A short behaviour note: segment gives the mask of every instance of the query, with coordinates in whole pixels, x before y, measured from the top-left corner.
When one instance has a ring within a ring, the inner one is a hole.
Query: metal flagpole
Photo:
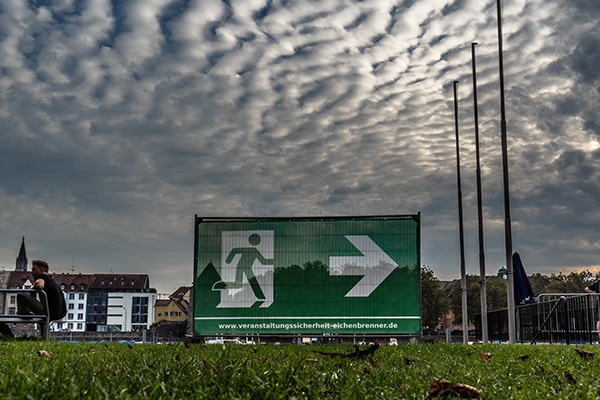
[[[477,193],[478,224],[479,244],[480,283],[481,315],[481,327],[482,343],[488,343],[487,297],[485,259],[483,225],[482,196],[479,138],[478,111],[476,69],[475,46],[478,44],[474,42],[471,47],[472,51],[472,64],[473,86],[474,114],[475,137],[476,153],[476,171]]]
[[[456,147],[457,169],[458,204],[459,222],[460,257],[461,283],[462,316],[463,332],[463,343],[468,344],[468,331],[467,290],[465,264],[464,237],[462,198],[460,164],[459,139],[458,111],[457,90],[458,81],[453,81],[454,99],[455,126],[456,138]]]
[[[516,343],[516,325],[515,310],[514,287],[514,272],[512,262],[512,238],[510,212],[509,180],[508,167],[507,134],[504,87],[503,49],[502,46],[502,23],[501,0],[497,0],[498,43],[499,59],[500,92],[501,114],[501,139],[503,170],[504,196],[505,218],[505,252],[507,275],[507,296],[509,343]]]

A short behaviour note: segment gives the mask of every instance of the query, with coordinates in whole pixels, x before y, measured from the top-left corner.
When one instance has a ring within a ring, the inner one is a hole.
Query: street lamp
[[[507,271],[508,271],[506,267],[503,266],[498,270],[497,275],[498,277],[502,277],[503,279],[507,279]]]
[[[124,306],[122,306],[122,307],[124,311],[124,322],[123,331],[126,332],[127,332],[127,308]]]

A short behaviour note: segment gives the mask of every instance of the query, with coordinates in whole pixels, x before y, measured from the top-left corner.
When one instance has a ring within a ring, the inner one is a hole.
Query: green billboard
[[[195,218],[195,253],[193,307],[193,330],[196,335],[272,334],[419,334],[421,329],[420,308],[420,215],[311,218]]]

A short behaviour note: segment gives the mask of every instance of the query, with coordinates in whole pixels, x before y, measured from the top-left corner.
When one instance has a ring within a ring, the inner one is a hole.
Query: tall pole
[[[478,224],[479,246],[480,282],[481,323],[482,342],[487,344],[488,340],[487,298],[486,277],[485,258],[483,224],[482,199],[481,169],[480,164],[479,129],[478,116],[477,82],[476,77],[476,67],[475,46],[478,44],[474,42],[471,47],[472,51],[472,64],[473,86],[474,114],[476,154],[476,172],[477,194]]]
[[[504,86],[503,52],[502,43],[502,23],[501,0],[497,0],[498,43],[499,59],[500,92],[501,114],[501,139],[503,170],[504,196],[505,220],[505,254],[507,274],[507,296],[509,343],[516,343],[516,325],[515,310],[514,287],[514,272],[512,262],[512,238],[510,212],[509,180],[508,167],[507,133],[505,103]]]
[[[465,264],[464,235],[462,196],[461,181],[460,162],[459,139],[458,110],[457,89],[458,81],[453,81],[454,101],[455,124],[456,142],[457,174],[458,202],[459,226],[460,258],[461,284],[462,316],[463,334],[463,343],[468,344],[468,321],[467,298],[467,290]]]

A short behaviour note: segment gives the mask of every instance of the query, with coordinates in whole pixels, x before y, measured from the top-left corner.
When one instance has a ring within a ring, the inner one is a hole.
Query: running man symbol
[[[269,307],[273,301],[273,245],[274,231],[224,231],[222,235],[222,251],[221,280],[213,285],[213,290],[221,292],[221,301],[217,308],[248,308],[259,302],[261,308]]]

